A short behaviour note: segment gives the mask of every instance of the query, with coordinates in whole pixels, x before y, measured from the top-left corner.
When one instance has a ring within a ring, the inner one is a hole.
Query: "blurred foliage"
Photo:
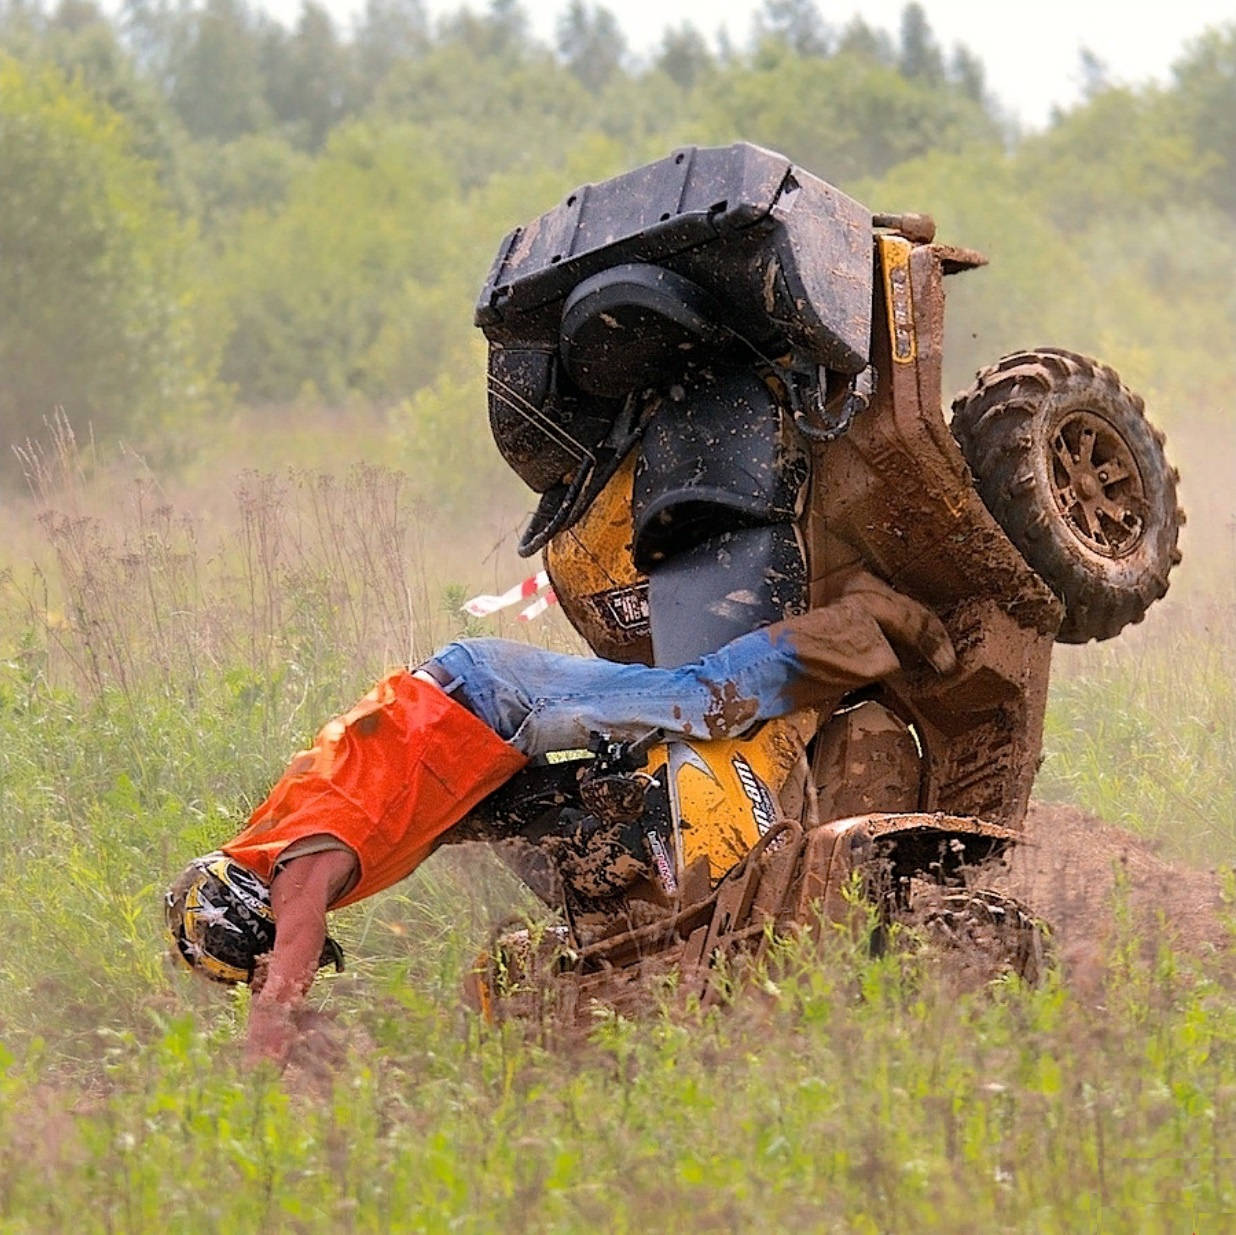
[[[27,67],[0,53],[0,165],[5,169],[0,214],[0,431],[9,442],[20,441],[31,428],[29,416],[68,403],[104,433],[145,427],[167,414],[191,415],[202,402],[216,362],[210,353],[211,323],[199,310],[192,222],[177,216],[158,182],[153,165],[135,153],[126,121],[51,67]]]
[[[186,425],[201,408],[366,404],[387,418],[395,440],[421,440],[445,451],[434,478],[467,498],[445,459],[484,441],[470,336],[472,302],[501,236],[584,181],[600,179],[682,144],[752,140],[780,150],[878,209],[924,209],[937,215],[943,239],[988,251],[993,269],[955,281],[946,382],[958,387],[975,367],[1014,347],[1054,343],[1100,353],[1164,406],[1216,412],[1236,393],[1232,362],[1208,341],[1236,329],[1232,228],[1236,204],[1236,26],[1217,27],[1187,47],[1167,85],[1111,86],[1094,60],[1084,101],[1037,133],[1020,134],[1001,111],[971,50],[940,45],[920,4],[907,4],[896,32],[827,23],[813,0],[764,0],[745,45],[712,44],[688,23],[671,27],[644,61],[629,54],[612,12],[590,0],[564,2],[553,46],[534,40],[519,0],[500,0],[431,23],[420,0],[371,0],[346,31],[314,0],[286,27],[242,0],[129,0],[111,17],[89,0],[0,0],[0,140],[6,171],[0,197],[0,354],[6,371],[0,425],[7,444],[32,435],[56,404],[100,435],[193,449]]]
[[[997,122],[983,107],[949,84],[910,77],[897,67],[858,53],[840,54],[826,60],[798,55],[785,45],[765,44],[752,64],[738,66],[712,79],[691,102],[698,108],[697,121],[712,138],[727,141],[743,138],[777,149],[832,182],[847,188],[856,178],[882,175],[899,163],[934,149],[954,151],[978,141],[998,142],[1001,135]]]
[[[419,129],[402,125],[374,127],[355,121],[335,131],[320,157],[304,164],[288,181],[285,200],[271,210],[255,206],[241,215],[221,245],[220,274],[229,293],[236,326],[223,355],[222,375],[251,399],[284,401],[311,383],[320,397],[336,403],[352,390],[379,397],[432,381],[446,343],[468,329],[467,317],[446,311],[436,289],[457,266],[451,250],[461,237],[451,217],[454,200],[450,175]],[[426,217],[437,217],[443,232],[423,226]],[[391,331],[397,332],[402,348],[388,345]]]

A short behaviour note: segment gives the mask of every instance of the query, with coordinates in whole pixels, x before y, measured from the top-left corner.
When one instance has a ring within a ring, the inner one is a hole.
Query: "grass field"
[[[161,888],[185,860],[228,835],[295,747],[385,664],[420,654],[458,629],[461,587],[490,581],[455,573],[462,548],[425,534],[414,495],[396,474],[368,468],[330,483],[311,473],[236,481],[230,521],[217,537],[173,510],[140,478],[108,491],[53,456],[43,462],[42,522],[15,511],[8,544],[28,546],[39,568],[5,576],[5,647],[0,669],[0,992],[0,1230],[16,1232],[468,1231],[1209,1232],[1236,1227],[1236,912],[1224,946],[1175,951],[1116,909],[1097,973],[1083,988],[1058,974],[1039,987],[959,993],[948,974],[914,951],[874,959],[845,935],[787,947],[732,1010],[600,1021],[587,1041],[556,1042],[553,1027],[487,1028],[460,1007],[458,981],[490,923],[525,902],[483,853],[442,852],[404,886],[337,916],[350,969],[320,982],[323,1055],[338,1057],[333,1091],[311,1069],[280,1083],[236,1069],[245,995],[204,990],[167,969],[159,925]],[[1216,541],[1204,581],[1189,583],[1129,639],[1062,657],[1050,707],[1041,795],[1075,801],[1198,864],[1228,864],[1236,854],[1236,610],[1231,559]]]

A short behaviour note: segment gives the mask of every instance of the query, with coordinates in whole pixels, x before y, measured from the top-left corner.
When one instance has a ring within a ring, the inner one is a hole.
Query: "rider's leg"
[[[699,738],[736,737],[753,723],[805,707],[834,708],[847,691],[893,674],[901,665],[889,639],[913,649],[940,673],[952,672],[957,661],[947,632],[934,613],[861,571],[841,599],[740,637],[692,663],[674,669],[618,664],[597,658],[569,656],[494,638],[451,643],[433,658],[434,675],[460,694],[480,718],[527,756],[585,745],[591,732],[606,732],[619,740],[641,736],[650,729]]]
[[[432,657],[440,675],[447,675],[471,710],[524,753],[531,756],[551,750],[584,747],[592,732],[605,732],[619,739],[632,739],[658,727],[669,734],[711,738],[736,736],[756,721],[783,714],[794,707],[788,687],[798,672],[798,659],[787,640],[773,641],[764,631],[743,636],[695,662],[676,668],[655,668],[550,652],[517,642],[485,638],[452,643]]]

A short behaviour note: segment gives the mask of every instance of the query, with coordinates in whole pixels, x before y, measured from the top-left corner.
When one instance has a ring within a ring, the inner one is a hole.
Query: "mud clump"
[[[342,1023],[333,1013],[303,1006],[293,1013],[296,1035],[283,1072],[282,1085],[287,1092],[298,1097],[314,1101],[326,1101],[332,1096],[337,1077],[350,1055],[372,1055],[376,1049],[374,1041],[361,1026]]]
[[[758,713],[758,700],[740,696],[734,683],[726,681],[722,687],[709,683],[711,699],[704,715],[710,738],[714,740],[730,738],[742,732]]]

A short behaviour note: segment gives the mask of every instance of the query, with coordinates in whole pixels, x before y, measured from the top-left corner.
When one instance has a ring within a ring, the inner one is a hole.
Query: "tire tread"
[[[1028,562],[1065,602],[1066,614],[1057,639],[1075,643],[1112,637],[1127,625],[1141,620],[1149,606],[1166,593],[1171,569],[1181,560],[1176,538],[1184,516],[1175,503],[1178,474],[1163,457],[1163,434],[1145,419],[1144,401],[1128,389],[1110,366],[1063,348],[1046,347],[1011,353],[977,372],[973,384],[953,400],[952,430],[986,506]],[[1142,465],[1152,469],[1152,482],[1163,495],[1162,509],[1147,533],[1155,539],[1153,559],[1135,583],[1116,583],[1102,567],[1083,562],[1061,549],[1052,533],[1056,513],[1045,504],[1051,499],[1040,493],[1031,456],[1035,439],[1034,429],[1049,399],[1079,398],[1083,392],[1098,392],[1106,406],[1117,408],[1135,435],[1154,443]]]

